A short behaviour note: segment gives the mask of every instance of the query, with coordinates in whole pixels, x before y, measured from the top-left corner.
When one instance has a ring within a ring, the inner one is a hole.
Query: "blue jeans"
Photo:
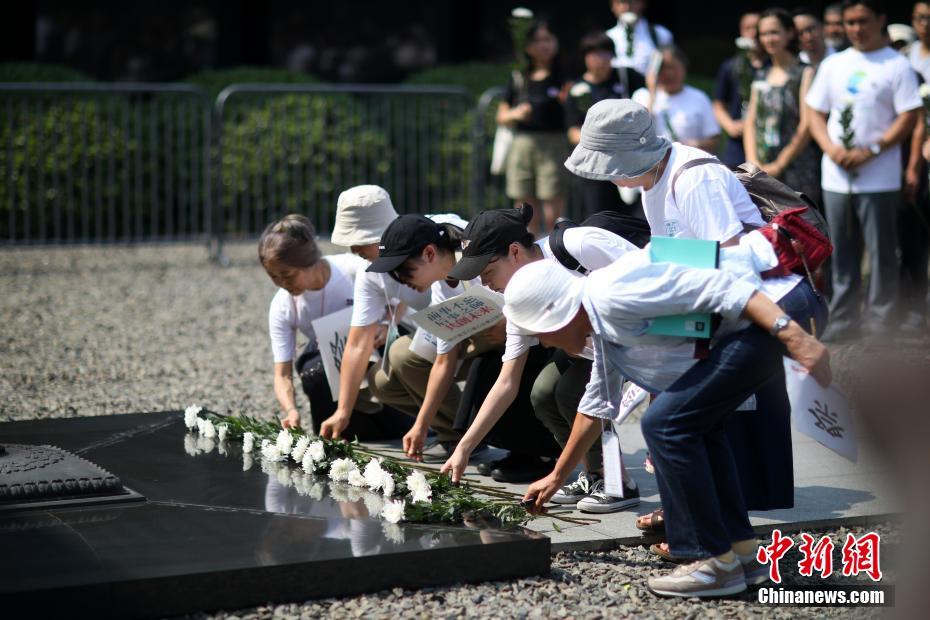
[[[665,517],[667,538],[672,555],[680,557],[703,557],[722,554],[730,550],[733,542],[754,538],[741,489],[738,473],[724,426],[727,419],[742,402],[768,382],[781,367],[785,349],[779,340],[757,326],[752,326],[724,337],[712,347],[708,357],[698,362],[654,400],[642,418],[642,431],[656,469],[656,475]],[[808,329],[813,318],[819,331],[826,325],[827,314],[824,300],[804,280],[779,301],[779,305],[804,328]]]

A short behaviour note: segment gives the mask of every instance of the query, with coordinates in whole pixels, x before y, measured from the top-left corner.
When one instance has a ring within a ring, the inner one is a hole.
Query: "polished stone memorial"
[[[0,445],[52,445],[69,452],[117,477],[136,500],[71,506],[49,504],[0,510],[0,609],[100,616],[155,617],[376,591],[394,587],[411,588],[546,574],[549,570],[550,539],[521,528],[506,530],[460,526],[392,524],[371,517],[380,501],[376,495],[278,466],[271,470],[242,453],[238,443],[222,445],[187,433],[179,412],[0,423]]]

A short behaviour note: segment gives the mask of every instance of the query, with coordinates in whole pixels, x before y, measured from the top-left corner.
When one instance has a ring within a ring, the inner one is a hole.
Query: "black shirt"
[[[565,103],[565,121],[566,127],[580,127],[583,123],[588,109],[595,104],[606,99],[628,98],[638,89],[645,86],[645,78],[635,70],[623,68],[626,72],[627,80],[626,90],[617,72],[612,70],[609,77],[605,82],[594,83],[584,79],[579,80],[570,90]],[[585,88],[580,85],[587,85],[588,92],[584,92]]]
[[[551,73],[548,77],[542,80],[529,80],[524,74],[520,73],[521,88],[516,87],[513,74],[508,81],[503,98],[511,107],[515,107],[521,103],[528,102],[532,107],[531,117],[527,121],[517,123],[516,128],[523,131],[564,131],[563,108],[559,96],[563,81],[557,76]]]

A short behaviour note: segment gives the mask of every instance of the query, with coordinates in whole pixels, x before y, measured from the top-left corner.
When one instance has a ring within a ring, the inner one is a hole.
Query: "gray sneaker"
[[[743,569],[745,580],[748,586],[755,586],[760,585],[769,580],[769,569],[764,565],[759,563],[756,558],[756,554],[745,554],[747,555],[736,554]]]
[[[576,480],[564,486],[554,494],[550,501],[553,503],[563,505],[573,505],[590,494],[598,481],[600,481],[601,476],[593,472],[589,478],[585,471],[581,471]]]
[[[638,505],[641,501],[638,487],[624,485],[624,497],[613,496],[608,494],[604,491],[604,480],[598,480],[592,487],[589,495],[579,500],[576,506],[581,512],[592,513],[614,513]]]
[[[650,577],[647,581],[648,588],[657,595],[671,597],[716,597],[732,595],[746,590],[747,586],[741,563],[737,558],[729,565],[714,558],[706,558],[679,567],[667,575]]]

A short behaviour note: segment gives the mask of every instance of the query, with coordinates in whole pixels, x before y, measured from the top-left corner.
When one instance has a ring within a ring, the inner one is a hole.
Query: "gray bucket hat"
[[[656,135],[652,114],[643,106],[628,99],[607,99],[597,103],[588,110],[581,131],[580,141],[564,164],[567,169],[580,177],[597,180],[627,179],[643,175],[661,161],[672,144],[668,139]]]

